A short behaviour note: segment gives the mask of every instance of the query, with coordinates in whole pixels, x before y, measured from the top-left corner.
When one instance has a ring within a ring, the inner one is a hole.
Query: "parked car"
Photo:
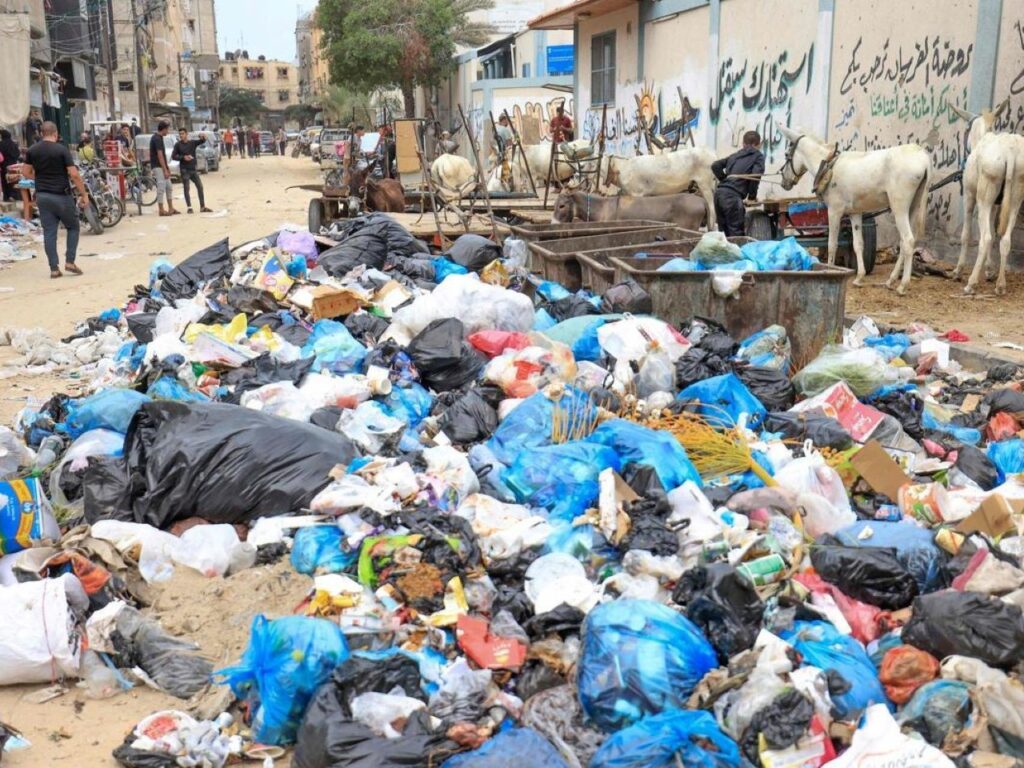
[[[300,135],[301,131],[286,131],[286,138],[288,142],[292,142],[298,139]]]
[[[311,159],[315,162],[319,162],[320,154],[320,138],[323,132],[324,128],[317,128],[310,134],[309,145]]]
[[[348,142],[351,136],[350,130],[344,128],[325,128],[321,134],[318,153],[321,164],[327,159],[328,164],[335,164],[338,156],[336,147],[338,143]]]
[[[259,133],[260,149],[261,153],[268,154],[276,154],[276,149],[272,131],[260,131]]]
[[[219,170],[219,163],[221,150],[219,137],[217,133],[212,131],[198,131],[189,135],[189,140],[196,140],[201,136],[206,138],[205,143],[198,146],[197,151],[197,166],[201,172],[211,172]],[[200,163],[205,163],[205,171],[200,165]]]
[[[173,149],[177,139],[177,134],[168,133],[164,138],[164,143],[168,166],[172,181],[180,181],[180,163],[172,159]],[[136,138],[136,153],[139,163],[144,165],[149,163],[149,151],[150,141],[153,134],[139,134]],[[197,170],[201,173],[205,173],[208,169],[206,155],[197,153]]]

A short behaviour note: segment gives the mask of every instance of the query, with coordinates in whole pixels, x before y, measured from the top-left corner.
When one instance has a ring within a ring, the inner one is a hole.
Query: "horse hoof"
[[[958,282],[962,280],[961,270],[959,269],[955,269],[951,276],[952,279]]]
[[[890,280],[885,283],[885,288],[889,290],[893,290],[894,288],[894,282]]]
[[[963,291],[965,295],[973,295],[975,291],[975,284],[970,282],[964,287]]]
[[[1006,284],[997,284],[995,290],[996,295],[1000,296],[1005,295],[1006,291]]]
[[[904,296],[905,295],[907,291],[907,287],[903,285],[899,285],[896,289],[896,293],[900,296]]]
[[[863,278],[862,278],[858,276],[853,281],[853,285],[857,287],[861,287],[863,284]]]

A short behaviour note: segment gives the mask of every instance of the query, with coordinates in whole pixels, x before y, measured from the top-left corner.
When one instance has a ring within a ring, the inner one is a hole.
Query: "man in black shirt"
[[[737,152],[712,164],[711,170],[719,181],[714,197],[716,215],[720,228],[726,236],[743,236],[745,232],[745,209],[743,203],[744,199],[756,200],[760,179],[732,178],[738,175],[759,177],[764,172],[765,158],[760,149],[762,137],[755,131],[747,131],[743,138],[743,147]]]
[[[84,184],[68,148],[58,142],[58,131],[54,122],[46,121],[40,126],[41,140],[29,148],[22,169],[22,175],[35,181],[36,200],[44,236],[44,247],[51,272],[51,278],[62,278],[57,249],[57,232],[59,223],[63,223],[67,231],[67,245],[64,269],[70,274],[81,275],[82,271],[75,263],[80,230],[78,213],[71,189],[72,181],[79,192],[78,205],[84,208],[90,201]]]
[[[149,160],[157,185],[157,200],[160,216],[169,216],[181,213],[173,207],[173,194],[171,184],[171,175],[167,161],[164,138],[168,132],[170,124],[166,121],[159,121],[156,132],[150,138]],[[166,198],[167,210],[165,211],[164,202]]]
[[[179,161],[181,177],[187,209],[187,213],[192,215],[193,211],[190,194],[190,182],[195,184],[198,194],[201,212],[213,212],[205,205],[203,185],[197,170],[196,151],[199,145],[205,144],[206,138],[201,133],[197,140],[189,140],[187,131],[183,128],[179,130],[179,138],[172,151],[172,159]]]

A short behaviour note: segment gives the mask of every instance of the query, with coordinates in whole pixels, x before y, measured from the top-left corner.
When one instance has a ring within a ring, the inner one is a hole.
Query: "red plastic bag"
[[[968,335],[956,329],[951,329],[939,337],[951,342],[969,342],[970,338]]]
[[[903,645],[890,649],[884,656],[880,670],[879,678],[885,688],[886,694],[894,703],[903,704],[907,702],[918,688],[937,677],[940,665],[936,658],[924,651],[910,645]]]
[[[859,601],[845,594],[837,587],[823,580],[812,568],[794,575],[793,579],[803,585],[813,593],[822,593],[830,595],[849,625],[854,638],[866,645],[882,635],[881,620],[887,613],[878,607]]]
[[[469,343],[479,351],[491,358],[495,357],[508,350],[520,350],[532,345],[529,337],[526,333],[489,330],[472,333],[468,338]]]
[[[986,437],[991,442],[1001,441],[1015,437],[1021,427],[1018,421],[1008,412],[1003,411],[998,413],[990,419],[986,428]]]

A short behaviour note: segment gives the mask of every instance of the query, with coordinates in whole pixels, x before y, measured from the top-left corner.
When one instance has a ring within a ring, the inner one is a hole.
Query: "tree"
[[[246,122],[253,120],[266,108],[254,92],[245,89],[231,88],[226,88],[220,91],[220,112],[223,119],[238,118]]]
[[[348,89],[338,85],[331,85],[323,95],[321,101],[323,110],[328,121],[335,124],[346,123],[354,119],[358,123],[366,122],[368,114],[372,116],[372,109],[370,99],[367,95],[353,92]]]
[[[285,108],[284,113],[285,120],[290,121],[294,121],[300,124],[300,126],[305,127],[312,124],[318,111],[316,107],[308,104],[294,104]]]
[[[323,32],[323,50],[328,59],[332,81],[365,93],[384,88],[401,89],[406,116],[414,117],[414,90],[416,86],[435,86],[455,69],[453,58],[457,46],[477,46],[487,41],[492,31],[488,25],[472,21],[467,17],[472,11],[493,8],[493,0],[326,0],[319,0],[317,22]]]

